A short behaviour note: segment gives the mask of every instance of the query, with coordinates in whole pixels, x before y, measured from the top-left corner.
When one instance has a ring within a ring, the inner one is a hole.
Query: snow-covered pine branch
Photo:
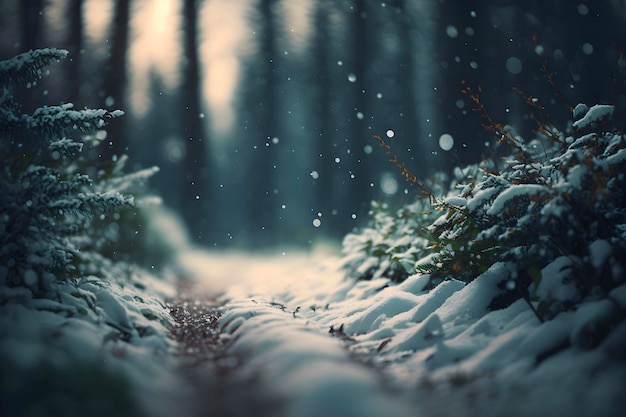
[[[73,140],[68,138],[63,138],[59,140],[54,141],[49,144],[48,149],[52,155],[60,157],[63,156],[74,156],[82,151],[84,144]]]
[[[154,166],[149,168],[143,169],[136,172],[120,176],[116,176],[100,183],[97,188],[98,190],[103,191],[114,190],[118,192],[131,192],[143,186],[147,180],[159,171],[158,167]]]
[[[110,111],[102,109],[94,109],[74,110],[72,102],[57,106],[43,106],[35,110],[32,115],[16,115],[13,109],[7,109],[0,105],[0,136],[9,136],[13,139],[7,144],[9,149],[18,148],[40,148],[76,133],[81,134],[90,133],[103,128],[110,119],[122,116],[124,112],[120,110]]]
[[[21,85],[31,85],[43,77],[43,73],[42,69],[52,62],[57,62],[66,57],[69,51],[55,48],[45,48],[43,49],[33,50],[20,54],[9,60],[0,61],[0,88],[5,89]]]

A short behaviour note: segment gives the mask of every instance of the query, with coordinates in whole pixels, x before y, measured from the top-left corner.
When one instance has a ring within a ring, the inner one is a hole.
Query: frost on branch
[[[124,115],[121,110],[111,111],[100,109],[73,110],[73,104],[69,103],[58,106],[44,106],[35,110],[32,115],[17,115],[14,108],[0,106],[0,136],[10,136],[12,140],[8,143],[9,149],[16,148],[39,148],[44,145],[48,145],[53,141],[57,141],[74,134],[86,134],[103,128],[108,120]]]
[[[593,123],[608,119],[609,117],[613,115],[614,110],[614,106],[610,105],[595,105],[590,108],[584,105],[579,105],[574,110],[574,117],[576,120],[573,124],[573,128],[582,129],[588,127]]]
[[[159,168],[155,166],[147,168],[128,174],[124,173],[124,169],[128,160],[128,155],[122,155],[118,159],[112,160],[107,173],[101,173],[99,183],[94,185],[98,191],[102,191],[113,190],[121,192],[130,191],[143,187],[149,178],[159,172]]]
[[[51,142],[49,146],[49,150],[53,155],[56,151],[59,155],[70,156],[74,156],[81,152],[83,148],[83,143],[77,142],[67,138],[64,138],[59,140]]]
[[[18,55],[11,59],[0,62],[0,88],[4,89],[20,85],[24,85],[35,82],[43,77],[42,69],[50,63],[59,61],[67,57],[68,51],[55,48],[43,48],[45,49],[33,50]]]
[[[42,106],[38,108],[31,114],[21,114],[19,103],[16,103],[11,93],[12,88],[21,85],[30,86],[43,76],[43,68],[51,62],[59,61],[67,56],[67,51],[54,48],[47,48],[27,52],[5,61],[0,61],[0,88],[2,89],[0,97],[0,129],[1,151],[5,153],[19,152],[32,154],[42,150],[53,142],[57,142],[58,151],[64,152],[67,142],[58,142],[75,134],[84,134],[103,128],[109,120],[124,115],[120,110],[110,111],[102,109],[94,109],[74,110],[72,103],[54,106]]]

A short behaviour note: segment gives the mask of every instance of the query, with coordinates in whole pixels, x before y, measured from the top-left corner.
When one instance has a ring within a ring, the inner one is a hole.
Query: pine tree
[[[23,416],[59,415],[122,416],[147,415],[139,398],[152,398],[163,394],[148,382],[168,368],[171,343],[169,336],[173,321],[163,301],[165,294],[175,290],[167,281],[168,275],[158,277],[141,268],[137,258],[161,256],[162,248],[155,251],[142,224],[146,214],[139,194],[140,186],[158,169],[152,168],[128,174],[123,173],[127,156],[104,160],[96,146],[106,138],[105,124],[124,112],[95,109],[75,110],[71,104],[40,107],[25,115],[18,101],[25,94],[13,92],[20,87],[33,87],[42,76],[46,65],[67,57],[67,51],[50,48],[26,52],[0,64],[0,329],[0,415]],[[167,258],[162,255],[159,266],[166,266]]]
[[[98,165],[81,154],[85,143],[74,137],[94,133],[92,142],[96,142],[108,120],[124,115],[122,111],[111,111],[100,109],[75,110],[72,104],[39,107],[31,114],[22,114],[20,104],[16,102],[13,90],[21,86],[32,87],[40,79],[46,66],[67,56],[67,51],[53,48],[28,51],[6,61],[0,61],[0,178],[0,287],[28,287],[35,297],[45,296],[54,281],[70,279],[81,271],[81,263],[91,262],[98,247],[94,239],[93,220],[104,219],[106,215],[134,205],[134,197],[128,191],[153,174],[156,167],[128,175],[121,174],[125,158],[120,158],[95,172],[96,180],[86,173]],[[0,304],[7,301],[0,294]]]

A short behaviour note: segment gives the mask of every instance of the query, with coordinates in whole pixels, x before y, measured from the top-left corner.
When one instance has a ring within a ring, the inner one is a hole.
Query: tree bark
[[[23,0],[19,2],[20,8],[21,34],[20,41],[22,52],[42,47],[43,19],[44,4],[43,0]]]
[[[278,0],[260,0],[259,7],[259,19],[258,23],[260,71],[259,78],[260,88],[256,97],[258,109],[258,126],[253,143],[253,152],[250,168],[251,176],[248,207],[252,226],[255,230],[253,234],[261,244],[268,244],[275,243],[278,211],[277,181],[274,167],[277,163],[277,155],[272,138],[280,136],[279,95],[277,39],[276,31],[277,21],[275,10]]]
[[[184,51],[184,62],[182,70],[182,132],[186,147],[184,162],[185,171],[184,178],[184,190],[183,215],[195,240],[202,243],[208,239],[209,224],[212,219],[212,197],[209,185],[210,181],[209,160],[209,138],[205,124],[205,118],[202,108],[202,81],[200,73],[201,64],[199,55],[198,44],[199,32],[198,25],[200,0],[185,0],[183,5]]]

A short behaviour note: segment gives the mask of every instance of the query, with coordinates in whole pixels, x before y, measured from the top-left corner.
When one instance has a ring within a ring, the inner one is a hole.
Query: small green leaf
[[[542,278],[541,270],[538,267],[534,266],[532,266],[528,268],[527,272],[531,277],[533,280],[534,286],[536,290],[541,282]]]

